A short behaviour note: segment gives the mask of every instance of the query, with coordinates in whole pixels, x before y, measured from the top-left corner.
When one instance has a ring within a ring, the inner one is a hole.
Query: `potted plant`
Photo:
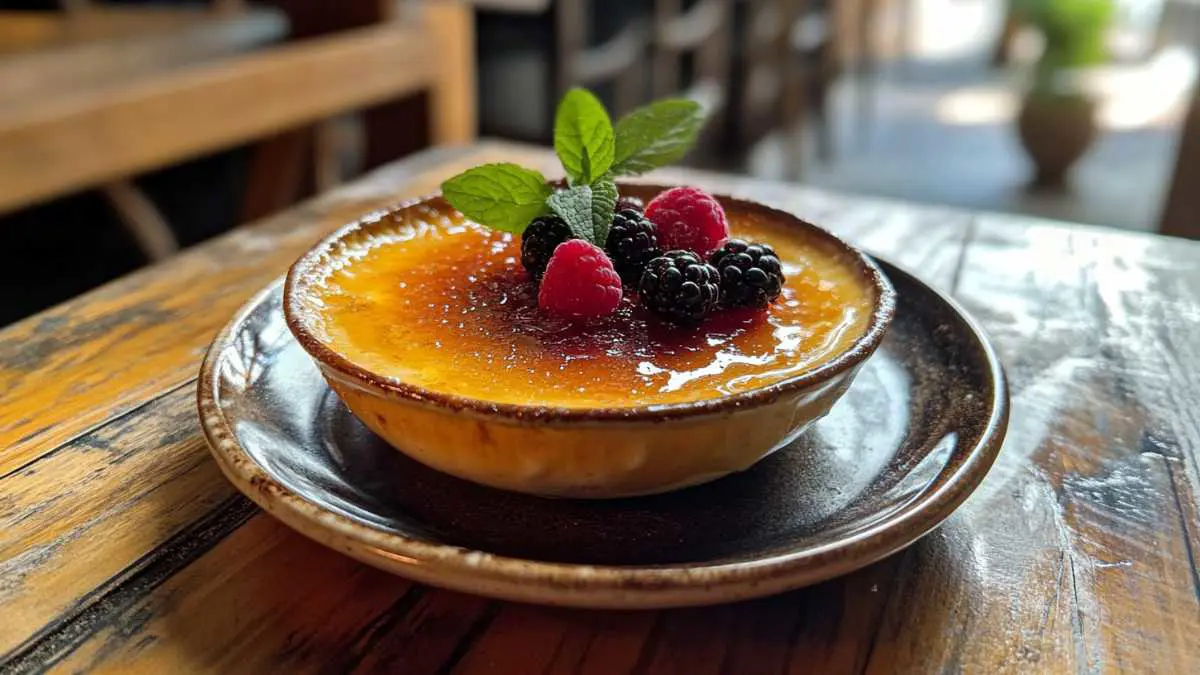
[[[1107,58],[1106,37],[1114,12],[1113,0],[1014,0],[1014,11],[1024,24],[1036,27],[1044,37],[1044,50],[1034,69],[1031,85],[1024,99],[1017,121],[1018,136],[1036,168],[1031,186],[1046,189],[1062,189],[1069,170],[1090,146],[1096,134],[1096,100],[1086,89],[1081,75],[1089,68],[1104,62]]]

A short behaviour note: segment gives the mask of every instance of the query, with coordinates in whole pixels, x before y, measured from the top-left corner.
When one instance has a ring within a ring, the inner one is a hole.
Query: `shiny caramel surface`
[[[646,313],[629,293],[614,316],[580,326],[542,314],[537,307],[537,289],[519,263],[520,236],[493,231],[464,219],[452,209],[433,203],[402,210],[337,247],[321,274],[301,285],[301,303],[317,338],[354,363],[375,373],[433,391],[493,402],[578,407],[626,407],[696,401],[757,388],[802,373],[833,357],[865,332],[871,310],[871,291],[835,249],[752,212],[729,212],[733,236],[773,244],[783,263],[787,281],[782,296],[766,311],[719,311],[699,326],[679,329]]]

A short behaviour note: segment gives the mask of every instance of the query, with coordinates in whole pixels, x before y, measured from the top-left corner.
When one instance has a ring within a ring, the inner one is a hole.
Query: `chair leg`
[[[816,151],[818,159],[823,163],[831,163],[834,156],[834,136],[828,106],[828,91],[822,91],[814,97],[813,117],[816,140]]]
[[[914,19],[915,15],[914,0],[898,0],[895,40],[895,48],[900,60],[904,67],[908,66],[915,47],[916,40]]]
[[[831,163],[835,154],[836,136],[833,126],[833,116],[830,109],[834,84],[844,71],[838,59],[835,42],[832,38],[826,40],[819,49],[814,70],[813,85],[810,89],[815,126],[817,157],[823,163]],[[873,100],[863,102],[867,92],[860,92],[859,97],[860,112],[858,132],[866,133],[864,120],[873,117]]]
[[[213,0],[212,5],[213,9],[220,13],[227,13],[231,14],[241,12],[246,9],[246,4],[245,0]]]
[[[179,245],[173,232],[161,214],[150,199],[130,181],[116,181],[102,186],[101,191],[120,219],[125,228],[132,234],[140,250],[153,262],[161,261],[178,251]]]
[[[781,126],[779,131],[784,145],[784,175],[787,181],[800,182],[804,177],[804,126],[798,122]]]
[[[247,177],[240,218],[241,223],[254,221],[288,207],[308,193],[310,177],[314,175],[312,164],[314,158],[313,145],[315,141],[313,127],[306,127],[279,133],[258,142],[255,147]]]
[[[785,173],[788,180],[799,181],[803,177],[804,161],[804,133],[806,124],[807,108],[806,94],[809,80],[812,76],[802,54],[796,54],[783,61],[780,69],[781,91],[779,129],[784,143]]]
[[[343,182],[342,157],[343,142],[339,127],[339,119],[331,118],[317,122],[314,132],[314,175],[315,189],[319,193],[333,189]]]
[[[427,28],[436,35],[442,72],[433,84],[430,97],[431,110],[432,140],[435,144],[462,144],[473,140],[477,134],[476,95],[475,36],[474,9],[462,3],[423,3]]]
[[[1183,123],[1173,174],[1161,215],[1159,233],[1196,239],[1200,240],[1200,200],[1194,187],[1200,182],[1200,89],[1197,88]]]
[[[1011,60],[1012,47],[1021,27],[1020,21],[1012,11],[1011,2],[1007,4],[1004,15],[1001,31],[993,47],[991,58],[991,65],[996,68],[1007,66]]]
[[[881,0],[864,0],[864,7],[859,17],[858,34],[859,54],[857,80],[857,100],[856,113],[857,123],[856,134],[859,138],[859,147],[865,150],[869,145],[871,125],[874,118],[875,102],[875,89],[878,85],[879,56],[873,30],[880,10]]]

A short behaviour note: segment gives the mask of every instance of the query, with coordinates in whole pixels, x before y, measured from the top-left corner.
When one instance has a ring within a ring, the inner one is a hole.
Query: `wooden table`
[[[592,612],[523,606],[422,587],[374,570],[308,541],[260,512],[225,482],[199,434],[194,401],[195,376],[204,347],[233,311],[321,235],[367,209],[435,189],[442,178],[476,163],[505,159],[554,169],[548,152],[486,143],[472,148],[423,154],[249,229],[240,230],[0,332],[0,672],[229,673],[300,672],[485,673],[1076,672],[1200,673],[1200,466],[1200,244],[1175,239],[843,196],[745,179],[691,172],[669,176],[784,206],[831,228],[955,294],[988,328],[1012,378],[1012,423],[1003,454],[979,491],[939,530],[904,552],[843,579],[762,601],[703,609],[636,613]]]

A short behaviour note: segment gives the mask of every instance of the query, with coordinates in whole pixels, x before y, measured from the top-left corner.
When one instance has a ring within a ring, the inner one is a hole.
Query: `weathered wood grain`
[[[305,207],[184,255],[178,265],[137,275],[0,334],[0,385],[25,388],[0,404],[0,438],[12,444],[0,459],[0,654],[0,672],[337,672],[474,673],[1190,672],[1200,660],[1200,576],[1197,571],[1200,422],[1200,349],[1199,246],[1150,237],[837,196],[781,185],[689,172],[671,176],[792,209],[907,267],[962,300],[991,331],[1012,380],[1014,404],[1009,440],[992,475],[948,524],[907,551],[843,579],[766,600],[721,607],[662,612],[589,612],[515,605],[422,587],[380,573],[305,540],[235,496],[211,463],[189,412],[190,384],[202,347],[235,307],[320,234],[360,212],[407,194],[423,194],[460,167],[503,157],[549,168],[549,156],[529,149],[492,145],[403,164]]]
[[[53,667],[60,672],[133,673],[190,672],[236,673],[287,672],[378,672],[435,673],[453,654],[457,645],[491,603],[483,598],[431,590],[375,570],[304,539],[266,516],[260,514],[209,553],[149,594],[137,598],[96,623],[96,632]]]
[[[0,508],[0,600],[6,620],[0,623],[0,653],[14,649],[34,632],[85,601],[87,597],[114,586],[144,564],[163,543],[237,493],[209,459],[204,441],[197,434],[193,387],[189,381],[149,403],[76,440],[4,480]]]
[[[1189,672],[1200,662],[1200,608],[1195,569],[1195,459],[1200,440],[1196,411],[1197,371],[1184,365],[1200,355],[1193,327],[1200,316],[1200,299],[1187,289],[1200,287],[1200,269],[1176,257],[1168,240],[1020,220],[984,217],[966,254],[955,295],[987,325],[1009,373],[1013,399],[1012,424],[1001,458],[982,488],[947,525],[912,550],[918,564],[901,577],[870,672],[933,671],[949,663],[968,672]]]
[[[866,663],[875,629],[898,557],[832,583],[753,603],[667,612],[590,612],[498,603],[471,596],[420,587],[379,572],[309,542],[262,514],[160,587],[89,618],[90,638],[77,643],[64,636],[53,654],[38,655],[54,672],[137,673],[178,672],[249,673],[261,672],[548,673],[672,672],[689,673],[770,673],[798,667],[797,672],[845,672]]]
[[[201,356],[213,334],[248,297],[272,279],[285,272],[288,264],[321,236],[350,220],[383,205],[435,190],[441,179],[482,159],[501,157],[500,146],[485,146],[475,153],[449,151],[451,155],[429,155],[424,161],[383,170],[346,189],[252,227],[242,229],[172,259],[168,266],[149,268],[5,329],[0,335],[0,447],[0,477],[88,429],[195,375]]]

